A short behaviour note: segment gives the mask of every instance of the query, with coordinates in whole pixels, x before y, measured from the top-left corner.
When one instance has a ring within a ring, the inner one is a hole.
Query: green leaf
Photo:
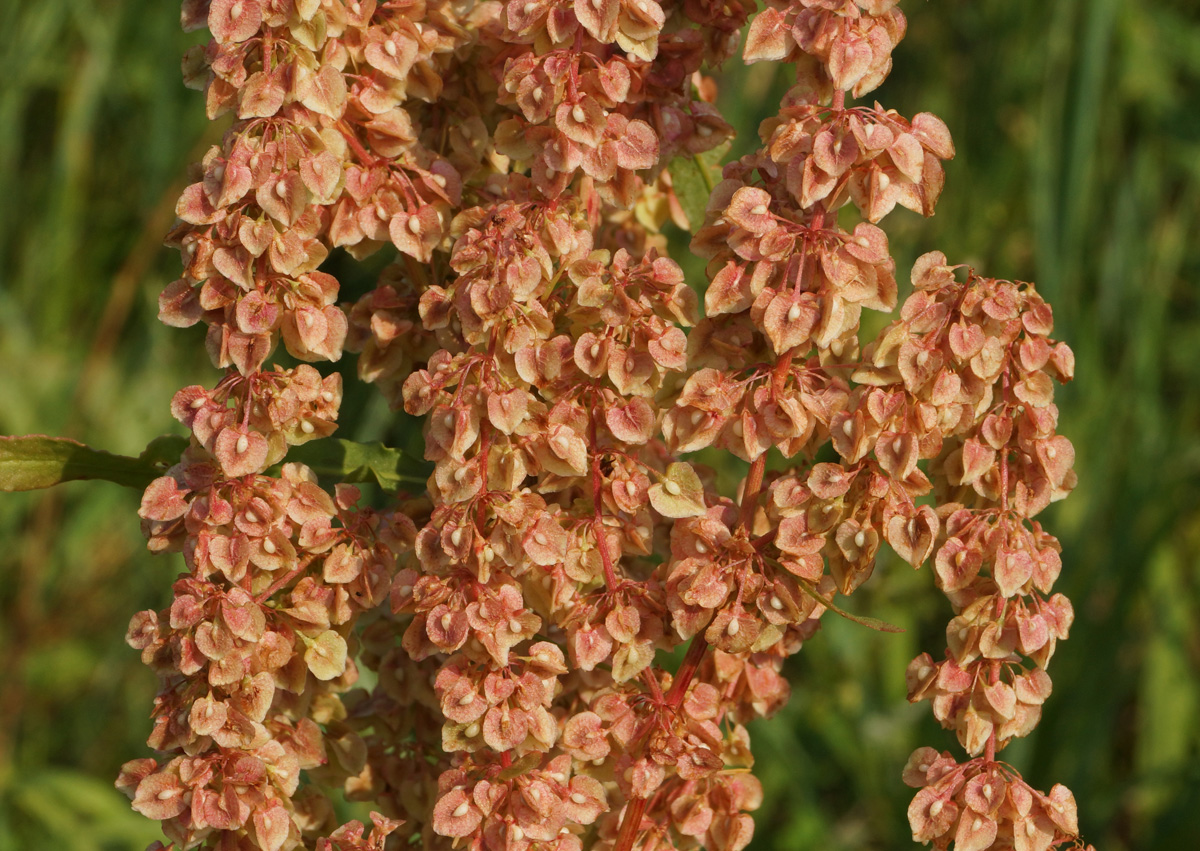
[[[510,780],[523,775],[536,768],[540,765],[543,755],[541,752],[531,752],[512,763],[512,765],[501,770],[498,777],[502,780]]]
[[[0,490],[9,492],[42,489],[69,481],[95,479],[142,490],[177,462],[188,445],[188,438],[169,435],[155,438],[137,458],[112,454],[66,438],[30,435],[14,437],[0,437]],[[397,490],[402,483],[424,484],[427,477],[422,466],[414,471],[411,458],[378,442],[367,444],[337,439],[326,439],[292,447],[285,460],[306,464],[323,480],[352,483],[375,482],[386,490]],[[407,460],[410,468],[403,471]]]
[[[730,148],[731,142],[726,142],[711,151],[691,156],[676,157],[668,165],[674,191],[688,220],[691,232],[695,232],[703,223],[709,197],[721,174],[720,162]]]
[[[866,616],[856,615],[842,609],[819,593],[812,586],[800,580],[798,584],[802,591],[836,614],[850,621],[880,632],[893,633],[904,633],[904,629],[879,619]]]
[[[402,483],[425,485],[427,474],[422,469],[412,470],[412,459],[400,451],[378,443],[360,443],[338,439],[322,439],[291,448],[285,460],[303,463],[311,468],[320,478],[350,483],[375,482],[386,490],[397,490]],[[408,472],[402,471],[407,459],[410,463]]]
[[[183,436],[175,435],[162,435],[151,440],[139,456],[139,459],[160,467],[164,470],[176,464],[190,444],[189,439]]]
[[[0,490],[11,492],[41,489],[68,481],[92,479],[99,479],[134,488],[143,488],[165,471],[159,456],[169,454],[163,444],[154,441],[141,457],[133,458],[97,450],[73,440],[39,435],[0,437]]]

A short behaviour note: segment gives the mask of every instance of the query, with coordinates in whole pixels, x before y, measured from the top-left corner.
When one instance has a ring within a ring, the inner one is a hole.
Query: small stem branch
[[[344,122],[339,122],[337,126],[343,137],[359,159],[366,166],[373,166],[378,163],[378,159],[366,150],[358,138],[356,133]]]
[[[986,744],[985,755],[986,759],[989,763],[995,761],[996,747],[996,739],[995,726],[993,725]],[[989,678],[990,684],[994,685],[999,681],[1000,665],[999,661],[991,662]]]
[[[764,451],[752,464],[743,489],[739,525],[744,528],[750,529],[757,500],[762,484],[765,472],[766,456]]]
[[[666,701],[671,707],[676,708],[681,704],[688,687],[705,656],[708,648],[708,644],[702,633],[698,633],[693,639],[691,644],[666,696]]]
[[[309,554],[300,560],[298,566],[273,583],[265,590],[254,598],[255,602],[260,605],[268,600],[274,593],[287,585],[296,578],[306,571],[313,561],[317,558],[317,554]]]
[[[592,524],[598,550],[601,556],[607,588],[611,591],[616,589],[619,583],[607,546],[603,528],[602,499],[602,474],[600,468],[601,453],[599,451],[595,423],[597,410],[593,409],[589,424],[589,429],[591,464],[591,476],[593,503],[593,515]]]
[[[642,821],[647,805],[647,799],[641,798],[634,798],[628,802],[614,847],[614,851],[631,851]]]

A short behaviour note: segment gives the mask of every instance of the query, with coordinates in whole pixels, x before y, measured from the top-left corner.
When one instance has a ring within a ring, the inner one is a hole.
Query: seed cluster
[[[193,436],[181,461],[146,490],[139,513],[152,550],[182,552],[186,568],[167,611],[136,614],[127,638],[161,679],[149,743],[163,758],[127,762],[117,783],[178,849],[372,851],[405,846],[503,851],[743,850],[753,835],[752,813],[762,802],[745,723],[775,713],[789,697],[781,665],[872,572],[882,542],[915,567],[929,561],[955,610],[944,661],[924,654],[909,666],[910,699],[927,699],[972,758],[963,765],[926,747],[914,753],[904,780],[921,788],[909,812],[915,839],[941,847],[1041,849],[1079,839],[1073,799],[1061,785],[1041,796],[994,755],[1035,725],[1051,684],[1045,668],[1074,613],[1052,586],[1061,567],[1057,542],[1032,518],[1075,486],[1071,443],[1057,434],[1052,382],[1071,379],[1071,350],[1051,339],[1052,313],[1031,284],[984,279],[932,252],[918,260],[899,319],[860,347],[861,311],[893,312],[900,292],[881,220],[897,206],[932,216],[954,144],[939,118],[845,104],[882,83],[907,23],[893,0],[773,0],[752,21],[743,59],[795,62],[796,83],[760,132],[762,148],[725,168],[701,222],[687,222],[668,163],[712,151],[731,136],[703,70],[733,56],[754,4],[703,0],[184,0],[183,24],[214,36],[184,59],[185,79],[205,92],[210,118],[232,112],[233,124],[182,195],[170,243],[180,249],[185,273],[162,292],[160,318],[176,327],[204,323],[218,384],[179,390],[171,409]],[[346,483],[327,489],[287,449],[334,432],[343,388],[308,363],[334,360],[357,351],[359,377],[424,424],[427,493],[376,510]],[[390,244],[396,256],[371,292],[348,304],[322,263],[338,247],[360,259]],[[669,217],[696,226],[691,250],[709,262],[703,310],[659,230]],[[718,494],[713,473],[680,457],[713,446],[751,463],[737,496]],[[332,791],[375,806],[371,827],[336,820]],[[297,367],[265,367],[280,340]],[[793,466],[767,473],[771,449]],[[664,656],[687,645],[677,668]]]

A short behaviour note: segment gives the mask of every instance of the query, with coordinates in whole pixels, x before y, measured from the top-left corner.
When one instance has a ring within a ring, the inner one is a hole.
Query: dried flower
[[[179,328],[203,322],[219,382],[178,391],[171,410],[192,435],[181,461],[146,489],[139,513],[152,550],[182,552],[186,569],[166,610],[135,614],[126,638],[161,678],[149,743],[163,758],[127,762],[117,785],[182,848],[379,851],[402,825],[425,847],[512,850],[745,849],[761,797],[744,722],[774,714],[789,696],[781,666],[871,574],[883,542],[915,568],[928,562],[955,610],[944,661],[923,653],[908,668],[909,699],[926,699],[972,758],[966,764],[922,747],[906,767],[913,838],[939,847],[1043,849],[1078,838],[1074,799],[1061,785],[1040,795],[994,754],[1036,724],[1052,686],[1045,668],[1074,617],[1070,602],[1051,590],[1061,568],[1058,542],[1033,518],[1075,486],[1071,443],[1057,434],[1052,382],[1072,378],[1071,350],[1051,337],[1052,313],[1031,284],[982,278],[933,251],[918,260],[899,317],[859,350],[862,310],[893,312],[900,298],[883,219],[897,206],[932,216],[955,147],[938,117],[846,104],[882,83],[907,24],[893,0],[772,0],[750,25],[744,59],[793,61],[798,80],[760,131],[761,149],[725,167],[691,247],[709,263],[703,311],[656,227],[669,217],[686,222],[670,161],[715,150],[731,133],[700,70],[732,55],[753,4],[699,0],[530,0],[469,4],[432,0],[185,0],[183,24],[214,36],[184,60],[187,83],[204,91],[210,117],[232,112],[231,128],[198,166],[176,207],[180,221],[170,235],[185,269],[160,297],[161,320]],[[342,380],[307,364],[335,360],[358,351],[358,376],[424,424],[427,496],[374,510],[346,483],[327,490],[288,451],[337,428]],[[360,259],[390,244],[397,254],[374,290],[348,305],[322,264],[336,247]],[[680,455],[716,446],[752,464],[735,498],[718,493],[710,471]],[[377,807],[371,822],[337,825],[325,788]],[[279,341],[300,366],[264,368]],[[670,674],[658,655],[688,643],[682,664]],[[771,448],[795,465],[767,474]],[[847,228],[838,211],[852,204],[860,220]],[[362,668],[376,672],[372,689],[356,687]]]

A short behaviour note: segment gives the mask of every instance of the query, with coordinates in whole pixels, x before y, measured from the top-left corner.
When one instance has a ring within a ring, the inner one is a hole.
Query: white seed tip
[[[866,542],[866,538],[865,531],[859,530],[861,531],[857,532],[854,538],[854,543],[857,548],[862,548]]]
[[[407,229],[414,235],[421,233],[421,223],[417,216],[410,216],[407,221]]]
[[[469,810],[469,806],[468,802],[464,801],[454,810],[452,816],[455,818],[460,818],[466,815]]]
[[[759,204],[752,208],[751,211],[752,214],[758,216],[766,215],[768,213],[768,209],[767,205],[763,204]]]
[[[582,804],[586,802],[587,798],[582,793],[577,792],[570,794],[570,799],[573,803],[578,804]]]
[[[852,436],[854,429],[853,420],[848,418],[844,422],[842,428],[843,434],[847,437]]]
[[[769,601],[771,608],[777,611],[782,610],[784,606],[783,602],[776,596],[772,596]]]
[[[571,113],[572,119],[577,123],[583,123],[586,118],[586,113],[582,106],[578,105],[573,107]]]
[[[729,636],[732,637],[737,635],[740,629],[740,622],[735,618],[730,620],[726,627],[726,631]]]
[[[315,431],[315,427],[311,421],[307,420],[302,420],[300,427],[301,431],[306,434],[313,434]]]
[[[277,550],[276,546],[270,538],[266,538],[263,542],[263,550],[268,554],[275,554]]]
[[[248,451],[249,443],[247,435],[240,435],[236,444],[236,450],[238,454],[243,454]]]
[[[664,486],[664,488],[670,495],[677,496],[681,494],[681,488],[678,483],[671,481],[667,481]]]
[[[395,42],[390,40],[385,42],[384,49],[386,53],[390,56],[394,58],[397,54],[397,48]]]
[[[793,304],[789,309],[787,315],[788,321],[796,321],[800,316],[801,311],[798,304]]]

